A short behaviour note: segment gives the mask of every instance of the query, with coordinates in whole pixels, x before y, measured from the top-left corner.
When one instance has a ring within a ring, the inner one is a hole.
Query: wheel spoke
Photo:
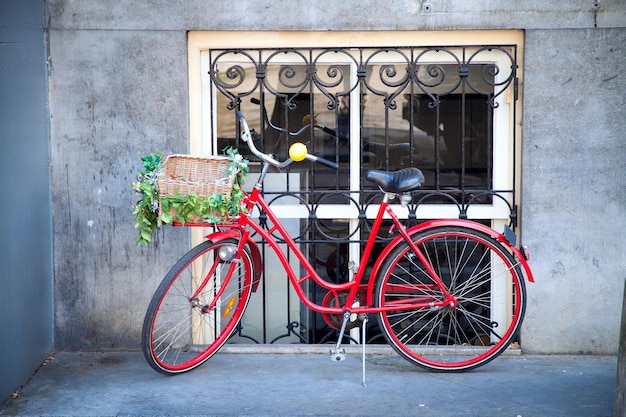
[[[452,226],[444,226],[425,230],[413,236],[414,242],[446,288],[444,289],[454,298],[456,305],[424,308],[425,300],[443,300],[442,292],[428,274],[428,269],[412,252],[407,244],[402,242],[393,249],[385,262],[377,279],[375,298],[378,306],[392,307],[402,305],[402,311],[379,312],[379,317],[384,334],[390,344],[409,361],[435,370],[464,370],[483,365],[499,355],[514,339],[523,317],[525,298],[523,276],[516,260],[499,242],[489,236],[475,230]],[[414,303],[414,309],[407,310]]]

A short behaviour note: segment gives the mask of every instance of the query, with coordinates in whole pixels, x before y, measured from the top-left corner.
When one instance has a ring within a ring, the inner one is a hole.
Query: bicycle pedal
[[[343,349],[331,349],[330,352],[330,357],[331,361],[336,362],[345,360],[345,349],[341,348]]]

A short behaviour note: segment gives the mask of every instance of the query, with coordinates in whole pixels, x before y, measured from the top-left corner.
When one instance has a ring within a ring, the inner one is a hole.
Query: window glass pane
[[[420,168],[426,176],[425,188],[439,190],[469,189],[488,190],[491,184],[491,152],[493,115],[491,101],[493,97],[493,74],[482,74],[483,65],[472,65],[465,67],[449,64],[420,66],[417,71],[417,82],[407,82],[407,71],[394,65],[393,77],[386,75],[389,65],[371,66],[365,86],[374,93],[364,95],[361,133],[363,144],[363,171],[373,168],[388,170],[394,170],[412,166]],[[363,183],[364,188],[372,187]]]

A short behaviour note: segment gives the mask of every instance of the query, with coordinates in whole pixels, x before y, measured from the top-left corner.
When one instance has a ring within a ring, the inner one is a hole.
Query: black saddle
[[[368,170],[365,174],[365,179],[379,186],[383,191],[391,193],[400,193],[412,191],[419,189],[423,184],[425,180],[423,173],[419,169],[411,167],[391,172],[376,170]]]

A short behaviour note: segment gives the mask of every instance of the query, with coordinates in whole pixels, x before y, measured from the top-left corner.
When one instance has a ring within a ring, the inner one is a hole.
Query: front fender
[[[253,264],[252,291],[256,292],[258,288],[263,270],[263,265],[260,250],[257,244],[252,240],[248,234],[246,234],[246,239],[245,244],[251,256]],[[229,239],[233,239],[238,240],[242,238],[242,234],[239,230],[233,229],[216,232],[208,235],[207,234],[206,239],[214,243]]]
[[[504,236],[493,229],[480,223],[463,219],[440,219],[430,221],[414,226],[406,231],[411,236],[426,229],[443,226],[457,226],[472,229],[488,235],[496,239],[510,250],[519,261],[529,282],[534,282],[534,277],[526,259],[518,248],[512,245]],[[403,236],[397,236],[393,241],[389,243],[378,258],[373,268],[370,281],[368,284],[368,294],[373,294],[374,285],[381,266],[383,262],[393,249],[398,242],[403,240]]]

